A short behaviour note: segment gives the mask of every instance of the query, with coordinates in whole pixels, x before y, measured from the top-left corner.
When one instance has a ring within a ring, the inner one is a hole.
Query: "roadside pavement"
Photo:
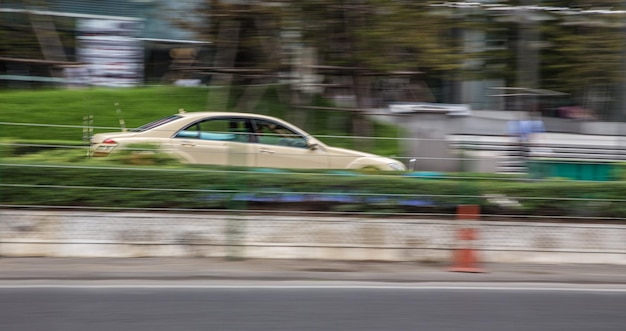
[[[401,262],[347,261],[265,259],[231,260],[220,258],[42,258],[38,257],[22,258],[1,257],[0,262],[0,281],[76,281],[135,280],[168,281],[236,280],[263,281],[347,281],[413,283],[440,282],[543,283],[598,284],[626,284],[626,265],[593,264],[481,264],[477,265],[483,272],[474,273],[450,271],[450,265],[439,263]]]

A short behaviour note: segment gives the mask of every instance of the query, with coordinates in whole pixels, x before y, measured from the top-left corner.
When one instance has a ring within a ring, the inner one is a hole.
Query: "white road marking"
[[[164,283],[160,284],[0,284],[0,290],[5,289],[127,289],[131,288],[142,289],[256,289],[289,290],[328,289],[363,290],[412,290],[416,291],[439,290],[488,291],[535,291],[546,292],[550,291],[571,292],[603,292],[626,293],[626,285],[600,284],[596,285],[590,284],[521,284],[502,286],[496,286],[483,284],[461,285],[451,285],[439,284],[427,285],[397,284],[375,285],[367,284],[363,285],[357,284],[302,284],[280,285],[246,284],[169,284]]]

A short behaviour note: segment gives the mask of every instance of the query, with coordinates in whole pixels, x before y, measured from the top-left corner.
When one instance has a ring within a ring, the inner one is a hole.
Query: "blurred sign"
[[[77,52],[79,61],[87,64],[90,85],[121,87],[127,87],[139,85],[143,82],[144,50],[142,41],[136,38],[139,34],[143,26],[142,21],[124,20],[82,19],[77,22],[78,43]]]
[[[389,111],[393,113],[441,113],[453,116],[469,116],[471,113],[471,107],[467,104],[448,104],[436,103],[414,102],[395,102],[389,104]]]

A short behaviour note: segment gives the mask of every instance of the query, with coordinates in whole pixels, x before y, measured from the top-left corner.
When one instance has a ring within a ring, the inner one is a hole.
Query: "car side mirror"
[[[307,148],[311,150],[317,150],[319,148],[319,144],[315,143],[309,143],[311,144],[307,144]]]

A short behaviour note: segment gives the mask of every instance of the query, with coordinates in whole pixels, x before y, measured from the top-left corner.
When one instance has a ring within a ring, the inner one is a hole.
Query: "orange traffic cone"
[[[453,250],[453,266],[448,270],[455,272],[460,272],[481,273],[485,271],[478,267],[478,260],[477,253],[474,248],[473,242],[477,239],[477,230],[473,228],[463,227],[458,230],[456,238],[458,247]],[[465,220],[477,220],[479,217],[479,206],[475,205],[460,205],[457,209],[457,218],[462,221]]]

